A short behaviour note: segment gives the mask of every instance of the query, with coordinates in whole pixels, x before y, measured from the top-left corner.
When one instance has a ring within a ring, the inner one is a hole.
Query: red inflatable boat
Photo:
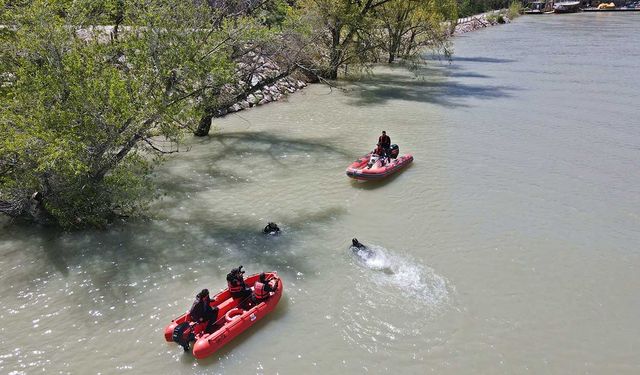
[[[399,150],[397,145],[391,145],[391,158],[380,158],[379,156],[372,153],[365,155],[354,162],[346,169],[346,175],[357,180],[378,180],[386,177],[405,167],[413,161],[413,156],[409,154],[398,157]]]
[[[200,359],[210,356],[234,338],[261,319],[275,308],[281,297],[283,290],[283,284],[276,272],[266,272],[267,279],[272,285],[278,280],[276,292],[270,292],[270,297],[256,305],[251,304],[243,309],[240,305],[250,301],[242,301],[232,298],[228,289],[222,291],[211,298],[211,306],[219,308],[217,321],[209,331],[205,331],[207,322],[199,323],[191,321],[190,316],[186,313],[175,319],[165,328],[164,333],[166,341],[179,343],[187,352],[190,342],[195,341],[192,351],[194,357]],[[259,278],[259,274],[249,276],[245,280],[246,285],[252,287]]]

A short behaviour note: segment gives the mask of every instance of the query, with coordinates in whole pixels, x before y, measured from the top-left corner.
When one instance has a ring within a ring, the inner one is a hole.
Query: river
[[[454,61],[433,61],[415,75],[399,67],[378,69],[374,77],[339,90],[316,84],[282,101],[216,120],[215,136],[189,141],[189,151],[171,158],[156,174],[160,198],[151,207],[149,219],[115,224],[108,229],[61,233],[48,229],[1,224],[0,237],[0,373],[21,373],[322,374],[404,373],[409,374],[640,373],[640,250],[640,14],[574,14],[562,16],[522,17],[512,24],[480,30],[456,38]],[[186,310],[199,288],[222,289],[228,269],[242,264],[249,273],[274,269],[283,276],[285,292],[277,310],[211,358],[197,362],[176,345],[165,343],[162,332],[168,321]],[[382,129],[416,160],[408,169],[381,184],[355,183],[344,176],[346,165],[372,147]],[[347,249],[352,236],[376,250],[376,258],[362,262]],[[267,221],[276,221],[284,231],[280,237],[266,238],[260,232]]]

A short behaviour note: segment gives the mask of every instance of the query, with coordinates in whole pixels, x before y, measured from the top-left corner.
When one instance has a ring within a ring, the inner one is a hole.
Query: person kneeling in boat
[[[242,265],[237,268],[232,269],[231,271],[227,276],[228,288],[232,297],[236,299],[243,299],[251,295],[251,289],[247,287],[244,280],[243,275],[245,273],[242,269]]]
[[[266,279],[266,275],[263,271],[259,276],[259,280],[255,282],[254,287],[253,297],[253,301],[256,305],[265,300],[270,296],[270,292],[276,292],[278,285],[278,280],[277,278],[272,286],[271,283],[271,279],[269,280]]]
[[[209,331],[213,326],[216,322],[218,313],[218,306],[212,308],[210,304],[211,301],[209,297],[209,293],[208,289],[204,289],[196,295],[196,298],[189,312],[189,316],[191,317],[191,320],[198,323],[207,322],[207,327],[206,325],[205,331]]]
[[[372,151],[373,154],[378,156],[380,161],[380,165],[383,166],[384,166],[386,160],[387,154],[386,150],[385,149],[381,143],[378,143],[376,148]]]

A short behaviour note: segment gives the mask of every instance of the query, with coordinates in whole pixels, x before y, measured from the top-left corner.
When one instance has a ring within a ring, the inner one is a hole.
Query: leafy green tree
[[[248,7],[243,10],[243,16],[239,18],[233,14],[225,14],[220,16],[235,27],[228,30],[229,34],[226,43],[232,51],[231,57],[236,63],[234,85],[229,85],[216,92],[211,92],[209,96],[200,100],[202,114],[194,132],[195,136],[205,136],[209,134],[213,118],[226,114],[226,108],[244,100],[264,87],[269,86],[305,68],[312,56],[310,52],[311,36],[309,28],[288,3],[280,0],[256,3],[254,8]]]
[[[384,4],[376,10],[376,15],[385,31],[383,38],[383,45],[388,55],[388,62],[392,64],[399,55],[405,58],[413,58],[420,54],[424,48],[431,48],[448,53],[446,41],[449,35],[445,21],[457,19],[457,6],[454,0],[437,1],[433,0],[406,0],[404,1],[395,1]]]
[[[466,17],[486,12],[492,10],[502,9],[509,7],[510,1],[508,0],[458,0],[458,4],[459,14],[460,17]]]
[[[389,62],[394,61],[398,56],[415,57],[423,48],[428,47],[447,52],[446,43],[448,36],[444,21],[456,18],[457,5],[454,0],[446,0],[442,2],[431,0],[301,0],[296,2],[298,11],[306,15],[309,24],[314,28],[321,51],[315,61],[320,67],[315,70],[329,79],[336,79],[340,68],[345,65],[360,66],[379,61],[381,52],[387,52]]]
[[[361,1],[345,0],[301,0],[297,3],[300,10],[308,16],[310,22],[317,31],[319,40],[327,51],[325,66],[320,72],[327,78],[336,80],[340,66],[353,63],[365,63],[376,59],[377,44],[379,40],[375,38],[376,28],[375,19],[372,15],[374,10],[388,2],[401,0],[365,0]]]
[[[126,215],[136,212],[152,196],[149,175],[154,164],[164,154],[176,151],[185,128],[192,127],[202,99],[212,95],[233,78],[235,65],[231,59],[232,51],[226,43],[230,27],[210,28],[217,12],[206,4],[177,1],[146,1],[112,0],[99,3],[87,0],[49,2],[40,0],[24,3],[6,3],[0,16],[4,25],[1,34],[1,77],[0,157],[0,212],[13,217],[25,217],[40,221],[52,221],[66,227],[89,225],[104,225],[114,213]]]

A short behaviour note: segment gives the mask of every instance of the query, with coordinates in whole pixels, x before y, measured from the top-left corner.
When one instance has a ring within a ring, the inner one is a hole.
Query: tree
[[[164,154],[176,151],[185,128],[191,127],[202,98],[210,96],[232,80],[234,68],[224,26],[215,30],[209,27],[217,13],[210,6],[181,1],[141,2],[114,0],[98,3],[87,1],[35,1],[25,4],[7,4],[0,18],[5,26],[1,33],[1,86],[0,149],[0,212],[13,217],[25,217],[39,221],[52,221],[66,227],[105,224],[113,214],[131,214],[151,198],[149,174],[153,165]],[[110,27],[94,27],[103,23],[114,25]]]
[[[379,60],[382,51],[388,53],[388,62],[392,62],[400,55],[407,57],[416,57],[423,48],[427,47],[448,53],[446,41],[449,35],[446,29],[446,20],[455,19],[457,6],[454,0],[446,0],[440,3],[433,0],[302,0],[297,2],[299,11],[305,14],[315,29],[323,49],[316,61],[321,65],[316,71],[330,79],[336,79],[340,67],[347,65],[362,66]]]
[[[421,53],[424,48],[431,48],[448,53],[446,41],[449,35],[445,21],[449,21],[457,18],[457,9],[455,0],[436,1],[432,0],[406,0],[404,1],[395,1],[384,4],[376,10],[376,14],[385,32],[383,38],[383,45],[388,55],[388,62],[392,64],[399,55],[405,58],[411,58]]]
[[[359,63],[375,60],[375,52],[378,47],[377,40],[373,38],[375,31],[375,20],[372,16],[373,10],[391,1],[401,1],[399,0],[365,0],[361,1],[345,0],[300,0],[299,5],[303,12],[308,14],[311,22],[317,25],[323,43],[328,52],[328,59],[326,67],[322,73],[326,78],[336,79],[341,66],[350,63]]]
[[[310,34],[307,26],[293,13],[290,4],[281,0],[254,3],[254,7],[244,7],[241,18],[232,13],[228,13],[228,7],[222,7],[226,11],[220,15],[229,24],[234,24],[233,28],[228,29],[227,43],[232,51],[231,57],[236,64],[234,75],[234,83],[221,88],[220,92],[212,92],[210,96],[200,99],[202,113],[197,127],[194,131],[195,136],[205,136],[209,134],[213,118],[224,115],[228,107],[247,99],[250,95],[287,77],[304,67],[309,55],[308,50],[311,44],[309,38]]]

